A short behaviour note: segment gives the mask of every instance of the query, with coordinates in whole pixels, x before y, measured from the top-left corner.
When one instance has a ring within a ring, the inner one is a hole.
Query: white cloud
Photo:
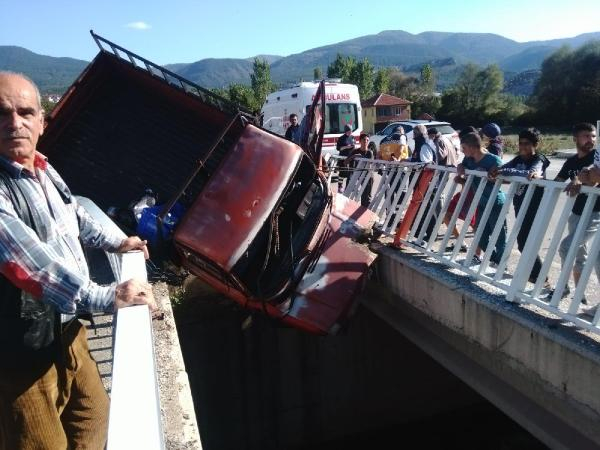
[[[127,24],[126,27],[138,30],[147,30],[151,28],[151,25],[148,24],[142,21],[138,21],[136,22],[132,22]]]

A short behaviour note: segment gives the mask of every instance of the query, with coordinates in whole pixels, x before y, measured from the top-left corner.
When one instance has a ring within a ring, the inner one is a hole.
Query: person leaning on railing
[[[587,194],[579,194],[582,184],[594,185],[598,177],[600,162],[600,157],[595,147],[597,135],[595,126],[589,123],[581,123],[573,126],[573,139],[576,146],[577,153],[565,161],[555,180],[560,181],[571,180],[565,189],[569,196],[577,196],[568,221],[568,234],[561,242],[559,249],[559,254],[563,263],[573,242],[574,236],[587,200]],[[595,203],[589,220],[585,227],[583,240],[577,244],[577,252],[573,272],[573,277],[577,288],[587,256],[587,244],[600,229],[600,196]],[[596,257],[594,268],[600,280],[600,258]],[[561,296],[566,297],[571,293],[568,284]],[[587,303],[584,297],[582,303]],[[594,166],[597,161],[599,166]]]
[[[482,147],[482,141],[480,136],[475,133],[468,133],[461,138],[461,147],[465,157],[462,163],[458,165],[457,170],[458,182],[464,182],[465,178],[465,169],[471,170],[488,171],[502,164],[502,160],[497,156],[490,153]],[[479,242],[479,246],[484,252],[487,248],[490,237],[500,216],[500,212],[505,202],[505,193],[500,189],[493,200],[493,206],[487,221],[482,225],[482,217],[493,189],[493,184],[486,180],[482,181],[487,183],[478,202],[477,211],[477,228],[484,227]],[[505,249],[506,243],[506,220],[502,219],[503,223],[500,233],[496,241],[494,250],[491,256],[490,261],[495,264],[499,264]],[[475,177],[471,185],[471,189],[474,195],[481,181],[481,177]],[[480,263],[477,260],[473,263]]]
[[[498,175],[524,177],[530,180],[537,178],[546,179],[546,169],[551,163],[545,156],[536,152],[541,136],[539,130],[532,128],[520,131],[519,136],[519,154],[507,163],[500,167],[494,167],[488,171],[488,178],[495,180]],[[518,249],[522,253],[524,248],[544,192],[542,187],[536,186],[524,216],[517,238]],[[513,197],[513,204],[516,217],[519,213],[529,184],[521,184]],[[529,282],[536,283],[542,265],[541,258],[537,255],[529,277]],[[550,289],[547,278],[544,287]]]
[[[100,378],[97,366],[88,349],[86,331],[77,318],[79,313],[109,311],[134,304],[147,304],[154,310],[155,304],[151,288],[144,283],[134,280],[102,287],[91,280],[81,244],[114,252],[141,250],[147,255],[146,242],[134,237],[124,239],[98,225],[77,202],[60,176],[36,149],[38,138],[43,132],[43,113],[37,88],[29,79],[19,74],[0,72],[0,449],[59,449],[72,448],[103,449],[107,439],[108,408],[109,400]]]
[[[454,194],[449,203],[443,222],[447,226],[450,224],[451,218],[459,202],[462,192],[462,191]],[[466,197],[463,202],[463,205],[458,215],[458,219],[465,220],[473,198],[473,194],[471,190],[466,193]],[[460,130],[459,135],[459,139],[470,133],[478,133],[477,129],[471,125]],[[475,231],[476,221],[476,211],[468,225]],[[459,232],[456,223],[453,228],[452,233],[455,238],[459,238]],[[463,242],[460,249],[461,252],[467,252],[467,246]],[[464,156],[457,153],[457,160],[460,164]],[[464,183],[464,179],[457,178],[457,182],[462,185]],[[454,244],[446,250],[453,251],[454,249]],[[476,257],[479,257],[480,250]]]
[[[430,145],[428,141],[428,131],[424,124],[418,124],[413,130],[414,142],[415,147],[410,159],[411,162],[419,163],[436,164],[437,162],[437,153],[434,145]],[[428,211],[433,205],[434,209],[434,216],[428,222],[423,238],[428,241],[434,229],[436,218],[441,212],[441,203],[439,200],[434,206],[433,203],[437,189],[437,185],[428,200],[427,209]],[[417,228],[415,235],[419,236],[427,216],[424,213]],[[410,175],[412,177],[414,173]]]

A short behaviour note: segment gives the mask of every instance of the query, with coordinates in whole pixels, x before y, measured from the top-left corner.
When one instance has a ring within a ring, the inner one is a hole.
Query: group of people
[[[465,185],[467,170],[486,172],[486,177],[476,177],[471,184],[458,215],[458,219],[465,220],[480,182],[486,183],[475,209],[475,213],[467,226],[482,229],[480,240],[473,258],[473,264],[481,263],[481,253],[487,250],[490,238],[499,220],[503,221],[490,258],[492,267],[499,264],[506,249],[507,231],[506,218],[500,215],[507,197],[501,188],[494,193],[494,183],[499,175],[523,177],[529,180],[536,178],[545,179],[550,162],[539,150],[542,137],[540,131],[534,128],[522,129],[518,135],[518,154],[505,164],[502,159],[504,142],[500,126],[490,122],[480,129],[473,127],[466,127],[459,132],[460,150],[434,127],[428,128],[421,124],[413,128],[414,149],[410,155],[403,128],[398,127],[388,141],[397,146],[378,155],[381,159],[416,162],[456,167],[456,182]],[[561,242],[559,249],[559,257],[564,262],[571,246],[578,245],[573,273],[575,287],[579,283],[589,243],[600,227],[600,198],[595,202],[581,242],[573,242],[588,196],[579,192],[582,185],[594,186],[600,184],[600,153],[596,148],[596,127],[589,123],[581,123],[574,126],[572,133],[577,153],[566,160],[554,181],[570,181],[564,191],[576,198],[568,222],[568,232]],[[338,140],[337,145],[340,155],[347,158],[341,162],[342,179],[350,173],[343,174],[344,168],[353,167],[357,157],[374,159],[373,152],[368,149],[369,135],[364,133],[360,135],[360,147],[355,149],[350,128]],[[525,246],[543,196],[543,187],[536,186],[526,208],[517,238],[517,248],[522,252]],[[527,187],[524,183],[517,190],[512,199],[515,215],[520,213]],[[461,196],[460,191],[451,198],[443,221],[448,226]],[[536,283],[542,267],[541,258],[537,255],[528,278],[530,282]],[[361,204],[366,207],[370,205],[373,181],[370,176],[361,198]],[[483,221],[483,213],[493,193],[492,208],[487,220]],[[595,271],[600,280],[600,257],[595,255]],[[424,235],[428,239],[436,220],[431,220]],[[441,210],[441,205],[428,204],[429,208],[434,207],[436,216]],[[544,287],[552,293],[552,287],[546,277]],[[568,285],[561,295],[565,297],[571,293]],[[458,251],[467,252],[467,246],[463,243]],[[595,313],[595,307],[583,311],[591,314]],[[452,231],[456,238],[459,234],[456,225]],[[447,250],[455,250],[453,245]],[[587,305],[585,297],[582,302]]]
[[[336,148],[340,156],[346,158],[340,161],[340,175],[339,190],[343,188],[344,180],[348,178],[350,174],[349,168],[354,168],[356,164],[355,159],[359,157],[373,159],[377,157],[384,160],[423,163],[428,163],[446,166],[457,166],[462,159],[462,155],[460,151],[449,138],[445,136],[434,127],[427,128],[424,124],[419,124],[413,129],[414,149],[411,153],[403,126],[398,126],[392,135],[382,141],[379,154],[375,155],[369,147],[370,136],[366,133],[361,133],[359,139],[359,146],[356,148],[351,125],[346,125],[343,133],[336,142]],[[500,135],[500,127],[493,123],[485,126],[481,132],[488,133],[488,152],[502,157],[502,139]],[[367,208],[371,202],[372,178],[369,179],[361,197],[361,204]]]
[[[501,159],[484,148],[479,134],[472,131],[461,135],[461,147],[465,156],[461,164],[457,165],[457,182],[465,183],[465,169],[487,172],[487,183],[477,205],[474,227],[484,227],[476,256],[487,249],[490,236],[499,220],[503,222],[490,259],[493,265],[499,263],[506,248],[506,219],[499,216],[506,199],[504,192],[500,188],[495,195],[491,212],[486,222],[482,224],[482,215],[493,190],[493,182],[499,175],[524,177],[529,180],[536,178],[545,179],[550,161],[543,155],[537,152],[542,136],[536,128],[529,128],[519,132],[519,153],[504,165]],[[571,247],[577,244],[577,254],[573,274],[575,285],[578,284],[584,264],[587,258],[587,245],[597,231],[600,224],[600,199],[595,202],[592,214],[585,228],[584,238],[581,242],[573,243],[574,238],[588,195],[579,193],[582,184],[594,186],[600,181],[600,156],[595,148],[596,132],[594,125],[587,123],[581,123],[573,126],[573,138],[577,153],[566,160],[554,181],[570,181],[565,190],[569,195],[577,196],[568,223],[568,233],[561,242],[559,249],[560,258],[564,262]],[[523,251],[543,196],[543,187],[536,186],[531,196],[517,238],[518,251]],[[527,186],[521,184],[512,199],[516,216],[521,210]],[[540,257],[536,256],[532,269],[529,275],[529,281],[535,283],[538,278],[542,265]],[[469,205],[482,178],[475,178],[465,205]],[[596,272],[600,279],[600,258],[596,258],[595,265]],[[544,282],[546,289],[552,289],[546,278]],[[561,295],[566,297],[570,292],[568,287]],[[595,159],[599,160],[598,169],[594,168]]]

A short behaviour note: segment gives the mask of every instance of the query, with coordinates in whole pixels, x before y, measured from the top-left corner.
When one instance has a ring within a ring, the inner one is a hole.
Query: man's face
[[[360,141],[360,146],[362,150],[367,149],[368,145],[370,141],[370,138],[365,136],[366,137],[361,138]]]
[[[0,76],[0,155],[17,162],[22,162],[33,159],[39,137],[43,132],[43,115],[38,100],[35,88],[26,80],[16,75]]]
[[[298,120],[297,116],[292,116],[290,119],[291,125],[293,126],[297,125],[298,121]]]
[[[589,153],[595,146],[596,140],[596,131],[579,131],[573,138],[578,152],[585,154]]]
[[[470,146],[465,144],[461,144],[461,147],[462,151],[466,157],[472,157],[474,153],[473,147]]]
[[[528,157],[532,156],[535,151],[538,145],[534,145],[529,139],[523,138],[519,138],[519,155],[523,157]]]

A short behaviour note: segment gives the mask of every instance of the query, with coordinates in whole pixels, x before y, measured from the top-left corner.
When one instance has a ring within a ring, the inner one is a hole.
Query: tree
[[[48,97],[47,95],[42,95],[41,100],[42,109],[44,112],[44,117],[48,117],[56,105],[56,103],[51,102]]]
[[[354,64],[353,64],[348,81],[349,83],[357,85],[360,97],[363,99],[369,98],[373,93],[373,81],[374,67],[365,57],[364,59]]]
[[[262,102],[260,105],[257,105],[255,93],[249,86],[241,84],[233,84],[228,87],[227,92],[227,98],[234,103],[245,107],[250,110],[254,111],[262,106]]]
[[[428,64],[424,64],[421,70],[421,87],[423,91],[430,95],[434,93],[435,87],[435,78],[434,73],[432,67]]]
[[[390,69],[389,74],[389,94],[409,100],[414,98],[418,89],[418,80],[415,78],[407,75],[396,69]]]
[[[474,64],[468,64],[463,69],[455,85],[442,95],[440,112],[446,118],[460,125],[469,125],[480,124],[494,116],[498,116],[507,106],[506,96],[502,95],[503,83],[503,75],[497,65],[491,65],[482,70]]]
[[[349,80],[353,67],[356,63],[356,61],[352,56],[345,57],[338,53],[335,60],[327,66],[327,78],[341,78],[343,82],[347,82]]]
[[[264,103],[268,94],[274,90],[274,85],[271,80],[270,71],[270,67],[267,61],[256,58],[255,57],[253,65],[253,72],[251,75],[251,85],[254,96],[254,103],[252,110],[260,109]]]
[[[592,122],[596,120],[600,109],[600,41],[588,43],[576,50],[572,50],[568,47],[562,47],[545,59],[542,64],[540,77],[534,89],[534,93],[531,100],[531,106],[535,107],[537,120],[548,124],[565,125],[583,121]]]
[[[391,68],[382,68],[377,71],[375,75],[374,86],[374,94],[385,93],[390,93],[390,81]]]
[[[315,67],[313,71],[314,76],[313,77],[314,80],[319,80],[323,79],[323,75],[322,72],[321,67]]]

